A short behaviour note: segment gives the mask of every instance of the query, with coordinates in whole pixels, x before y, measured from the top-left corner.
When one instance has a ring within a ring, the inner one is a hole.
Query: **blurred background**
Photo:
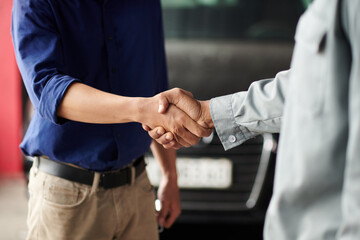
[[[290,64],[297,21],[311,0],[162,0],[164,28],[170,87],[179,87],[193,92],[197,99],[208,99],[218,96],[246,90],[252,81],[274,77],[277,72],[288,69]],[[262,229],[265,214],[271,195],[278,134],[267,134],[248,141],[238,148],[225,152],[215,132],[210,137],[202,139],[196,146],[178,151],[178,168],[183,212],[172,229],[161,232],[161,239],[196,239],[200,238],[213,239],[262,239]],[[14,57],[10,33],[12,0],[1,0],[0,5],[0,176],[0,240],[24,239],[26,232],[27,173],[32,163],[22,156],[18,146],[31,118],[32,108],[23,87]],[[155,189],[159,182],[159,169],[150,152],[147,156],[148,165],[147,170]]]

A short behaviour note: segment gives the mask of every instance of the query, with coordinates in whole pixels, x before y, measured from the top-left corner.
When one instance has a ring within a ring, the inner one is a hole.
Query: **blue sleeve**
[[[53,13],[54,7],[48,1],[42,0],[14,0],[12,16],[12,25],[11,29],[16,58],[24,83],[31,101],[35,109],[39,113],[41,117],[57,124],[61,124],[64,120],[57,116],[57,110],[67,89],[72,82],[79,80],[63,73],[64,65],[63,52],[61,38],[56,25],[56,21]]]

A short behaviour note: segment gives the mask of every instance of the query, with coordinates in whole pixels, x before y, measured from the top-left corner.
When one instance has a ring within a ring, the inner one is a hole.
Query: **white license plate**
[[[176,163],[178,175],[178,184],[180,188],[213,188],[220,189],[227,188],[231,186],[232,178],[232,164],[231,160],[223,158],[219,159],[207,158],[183,158],[179,157],[181,158],[177,158]],[[152,157],[147,157],[147,170],[149,178],[151,182],[154,186],[159,186],[161,178],[161,173],[158,162]]]

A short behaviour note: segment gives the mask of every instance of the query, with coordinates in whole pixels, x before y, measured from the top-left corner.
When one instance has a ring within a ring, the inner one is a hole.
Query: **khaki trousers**
[[[156,214],[154,202],[155,198],[154,191],[145,171],[137,178],[132,186],[128,185],[110,189],[104,189],[98,186],[98,179],[96,176],[92,187],[91,186],[69,181],[58,177],[47,174],[38,170],[35,163],[30,172],[29,189],[30,197],[27,223],[29,232],[28,233],[27,240],[124,240],[159,240],[159,235],[156,220]]]

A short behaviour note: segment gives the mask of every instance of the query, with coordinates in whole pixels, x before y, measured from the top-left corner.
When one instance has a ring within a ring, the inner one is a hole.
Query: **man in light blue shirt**
[[[360,239],[360,63],[360,0],[315,0],[299,20],[295,38],[296,42],[290,70],[278,73],[275,78],[254,82],[246,92],[241,92],[204,101],[194,101],[189,93],[179,90],[163,93],[162,108],[166,109],[168,103],[173,103],[189,114],[192,118],[209,127],[214,126],[226,151],[257,135],[267,132],[280,132],[280,139],[273,196],[267,213],[264,234],[266,240],[313,240],[327,239],[351,240]],[[166,148],[182,146],[174,141],[166,140],[166,136],[172,138],[171,133],[157,135],[156,128],[148,133]]]

